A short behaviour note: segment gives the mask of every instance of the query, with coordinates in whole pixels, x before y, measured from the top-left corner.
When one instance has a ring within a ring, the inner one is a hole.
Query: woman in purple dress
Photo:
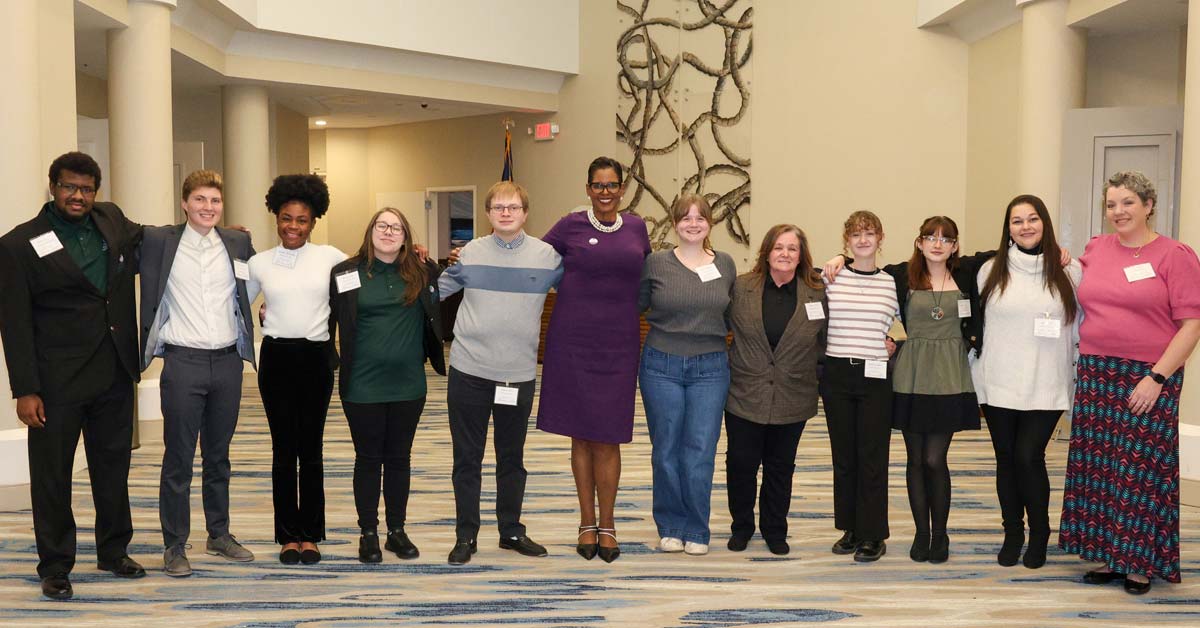
[[[577,553],[589,560],[598,554],[608,563],[619,555],[614,519],[614,508],[621,467],[619,444],[631,442],[640,344],[638,296],[643,261],[651,250],[645,221],[632,214],[620,215],[619,206],[624,187],[622,166],[611,158],[599,157],[589,165],[586,191],[591,201],[590,209],[566,215],[542,238],[561,254],[564,271],[547,335],[537,425],[541,430],[572,437],[571,463],[581,509]],[[599,503],[599,524],[595,514]]]

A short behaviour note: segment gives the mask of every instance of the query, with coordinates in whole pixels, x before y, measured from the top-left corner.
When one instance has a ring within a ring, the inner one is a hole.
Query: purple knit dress
[[[590,224],[586,212],[573,212],[563,217],[543,238],[562,255],[564,269],[546,339],[537,427],[544,431],[580,439],[608,443],[631,442],[640,347],[638,296],[643,261],[651,250],[645,221],[635,215],[623,214],[623,226],[614,233],[601,233]]]

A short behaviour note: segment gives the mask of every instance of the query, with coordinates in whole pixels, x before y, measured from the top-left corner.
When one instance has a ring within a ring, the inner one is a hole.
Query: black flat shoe
[[[279,555],[279,560],[282,564],[291,565],[299,564],[301,560],[301,553],[298,549],[288,548],[281,551]]]
[[[1125,579],[1125,574],[1113,571],[1103,571],[1093,570],[1085,573],[1082,579],[1084,583],[1094,585],[1101,585],[1110,583],[1116,581]]]
[[[382,554],[380,549],[379,540],[377,532],[364,533],[360,537],[358,554],[360,562],[371,564],[382,562]]]
[[[882,541],[862,541],[858,546],[853,558],[857,562],[873,562],[879,560],[886,552],[886,543]]]
[[[1047,555],[1047,545],[1049,537],[1049,532],[1043,534],[1030,532],[1029,543],[1022,560],[1025,567],[1031,569],[1037,569],[1041,567],[1045,564]]]
[[[582,557],[587,560],[591,560],[597,555],[598,549],[598,543],[584,543],[580,541],[577,544],[576,551]],[[583,535],[591,533],[594,534],[598,532],[598,527],[594,525],[588,526],[579,526],[579,532],[578,536],[581,540]]]
[[[926,533],[917,533],[914,538],[910,551],[910,559],[915,562],[925,562],[929,560],[930,550],[930,536]]]
[[[855,553],[858,548],[859,541],[855,536],[853,531],[848,530],[844,532],[841,538],[832,545],[832,553],[838,555],[843,555]]]
[[[734,535],[729,538],[727,543],[727,547],[730,551],[739,552],[744,551],[747,547],[750,540],[750,536]]]
[[[121,557],[116,560],[111,562],[105,561],[99,561],[97,565],[98,569],[111,572],[114,575],[121,578],[140,578],[146,575],[144,568],[138,563],[126,555]]]
[[[997,555],[997,561],[999,565],[1007,567],[1016,565],[1020,557],[1022,548],[1025,543],[1024,529],[1019,531],[1005,532],[1003,543]]]
[[[936,535],[932,538],[929,553],[929,562],[933,564],[938,564],[946,562],[949,557],[949,541],[948,534],[942,534]]]
[[[476,541],[472,539],[468,541],[457,541],[448,556],[448,563],[452,565],[462,565],[468,563],[471,559],[472,554],[476,553],[477,549]]]
[[[619,546],[607,547],[599,545],[597,550],[597,554],[605,563],[611,563],[617,559],[620,555],[620,550]],[[597,536],[608,536],[616,541],[615,529],[598,528]]]
[[[70,599],[73,595],[73,590],[67,574],[63,573],[51,575],[41,579],[41,584],[42,594],[49,599],[60,600]]]
[[[523,535],[519,537],[500,538],[499,543],[499,548],[509,550],[513,550],[525,556],[534,557],[544,557],[549,555],[545,547],[535,542],[527,536]]]
[[[316,564],[320,562],[322,557],[318,549],[303,549],[300,553],[300,563],[307,565]]]
[[[770,552],[776,555],[787,555],[790,551],[790,545],[786,542],[788,541],[780,539],[782,540],[766,540],[766,543]]]
[[[1124,580],[1124,590],[1131,595],[1143,595],[1151,590],[1151,583],[1149,580],[1143,583],[1132,580],[1127,577]]]
[[[398,558],[409,560],[419,558],[419,549],[411,541],[403,529],[389,530],[384,548],[396,554]]]

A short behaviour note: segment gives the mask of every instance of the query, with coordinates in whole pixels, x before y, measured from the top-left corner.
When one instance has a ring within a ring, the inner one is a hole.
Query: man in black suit
[[[132,532],[127,482],[130,465],[135,383],[139,377],[134,281],[136,251],[142,237],[142,227],[130,221],[115,204],[93,201],[102,179],[98,164],[87,154],[72,151],[57,158],[48,169],[51,197],[32,220],[19,225],[0,238],[0,331],[19,419],[28,426],[28,450],[33,517],[43,595],[55,599],[70,599],[72,591],[68,576],[75,563],[76,527],[71,508],[73,458],[82,431],[96,512],[95,532],[99,568],[130,579],[146,575],[143,567],[126,555]]]

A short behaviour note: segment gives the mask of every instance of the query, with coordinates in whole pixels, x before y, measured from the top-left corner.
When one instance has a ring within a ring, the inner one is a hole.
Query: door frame
[[[473,237],[477,236],[480,212],[477,185],[460,185],[456,186],[443,186],[425,187],[425,193],[426,241],[429,247],[431,258],[440,259],[448,255],[449,251],[440,251],[440,245],[437,232],[438,225],[437,216],[437,210],[432,201],[434,193],[457,192],[471,192],[472,196],[473,228]]]

